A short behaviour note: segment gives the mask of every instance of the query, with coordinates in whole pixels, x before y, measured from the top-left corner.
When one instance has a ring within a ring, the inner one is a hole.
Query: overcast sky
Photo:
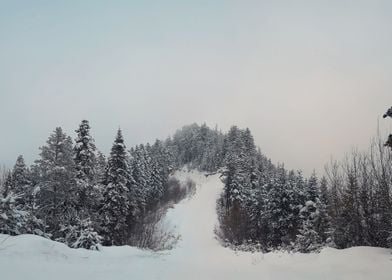
[[[97,146],[106,153],[110,150],[117,127],[122,127],[127,146],[166,137],[185,124],[205,122],[226,130],[233,124],[252,129],[257,145],[275,162],[284,162],[288,168],[303,169],[307,175],[314,168],[320,172],[331,155],[339,159],[353,147],[367,148],[371,137],[376,133],[378,119],[392,103],[392,1],[227,1],[95,1],[0,1],[0,164],[12,165],[18,154],[23,154],[30,165],[33,161],[52,130],[61,125],[67,133],[75,137],[74,131],[84,117],[90,121]],[[392,128],[392,121],[380,120],[381,129],[385,133]]]

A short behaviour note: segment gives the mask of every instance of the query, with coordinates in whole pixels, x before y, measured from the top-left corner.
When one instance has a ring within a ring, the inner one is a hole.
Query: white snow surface
[[[328,248],[317,254],[308,254],[275,252],[266,254],[258,253],[236,252],[221,246],[215,238],[214,231],[217,220],[215,208],[217,199],[223,187],[218,175],[206,176],[202,173],[194,171],[182,171],[176,172],[175,177],[181,180],[191,179],[197,183],[197,190],[194,196],[181,202],[169,210],[162,224],[170,230],[175,230],[182,237],[173,251],[153,252],[127,246],[111,247],[103,247],[100,252],[81,249],[72,249],[63,244],[32,235],[22,235],[14,237],[0,234],[0,280],[44,280],[48,279],[67,280],[87,279],[102,280],[130,279],[134,280],[143,279],[200,279],[204,280],[259,279],[303,279],[346,279],[369,279],[388,280],[392,279],[392,256],[390,250],[370,247],[358,247],[342,250]]]

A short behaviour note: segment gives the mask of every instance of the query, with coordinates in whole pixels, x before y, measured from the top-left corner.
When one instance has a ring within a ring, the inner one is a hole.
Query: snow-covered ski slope
[[[216,200],[223,187],[217,174],[207,177],[199,172],[180,171],[175,176],[181,180],[192,179],[197,183],[197,190],[194,196],[181,202],[168,212],[162,224],[169,230],[177,231],[181,238],[176,248],[170,251],[154,253],[126,246],[118,247],[105,247],[99,252],[77,249],[71,249],[62,244],[32,235],[23,235],[15,237],[0,234],[0,280],[40,280],[53,279],[60,280],[97,279],[108,280],[125,279],[129,280],[148,279],[163,279],[174,280],[194,279],[203,280],[214,279],[235,280],[260,279],[305,279],[353,279],[357,280],[364,279],[392,280],[392,256],[390,250],[367,247],[358,247],[344,250],[324,249],[320,254],[256,253],[236,253],[226,248],[221,247],[214,237],[214,229],[216,222]]]

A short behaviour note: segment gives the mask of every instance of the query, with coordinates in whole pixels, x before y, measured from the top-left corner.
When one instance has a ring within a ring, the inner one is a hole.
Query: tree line
[[[110,245],[119,245],[128,244],[129,234],[146,213],[160,201],[164,194],[171,167],[168,153],[162,142],[157,140],[153,145],[139,145],[127,151],[121,131],[119,128],[107,160],[95,146],[94,140],[90,134],[89,121],[83,120],[76,131],[77,135],[74,144],[70,136],[66,135],[60,127],[56,128],[49,137],[45,145],[40,148],[40,156],[30,168],[25,164],[23,156],[19,156],[12,170],[7,173],[1,189],[0,210],[0,232],[13,235],[28,233],[40,235],[62,242],[74,248],[80,247],[97,250],[99,244]]]
[[[368,151],[361,153],[355,150],[342,161],[331,161],[326,167],[326,175],[319,179],[314,172],[309,178],[305,178],[300,171],[287,171],[283,165],[275,165],[257,150],[249,131],[232,127],[226,136],[223,152],[223,178],[225,185],[224,191],[218,202],[218,211],[220,222],[219,233],[223,242],[229,246],[239,247],[240,249],[257,248],[267,251],[281,249],[308,252],[318,251],[325,246],[340,248],[360,246],[392,247],[392,207],[391,202],[392,174],[392,152],[384,146],[392,148],[391,135],[384,145],[379,136],[372,144]],[[392,107],[383,117],[392,117]]]
[[[300,171],[289,171],[281,164],[274,164],[256,146],[250,130],[232,126],[227,133],[201,125],[194,124],[183,127],[166,140],[157,140],[154,144],[138,145],[127,150],[121,131],[117,132],[110,154],[107,158],[95,147],[88,121],[81,121],[74,141],[57,127],[41,150],[40,157],[31,167],[27,167],[22,156],[18,157],[16,164],[3,180],[0,204],[0,232],[9,234],[34,233],[66,243],[71,247],[98,248],[98,244],[111,245],[129,244],[148,215],[159,210],[159,206],[180,189],[170,189],[170,173],[185,166],[210,173],[220,173],[225,188],[217,202],[219,225],[216,233],[224,245],[244,249],[259,249],[266,251],[281,249],[305,252],[319,251],[324,246],[343,248],[364,245],[387,247],[391,245],[392,220],[391,193],[392,180],[391,151],[385,150],[380,140],[374,142],[369,151],[365,153],[354,152],[342,162],[331,161],[326,168],[326,175],[320,178],[314,173],[307,179]]]

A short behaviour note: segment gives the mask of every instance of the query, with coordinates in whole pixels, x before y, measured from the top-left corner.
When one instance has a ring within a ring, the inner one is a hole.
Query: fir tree
[[[149,203],[153,206],[155,206],[159,201],[163,195],[164,191],[164,181],[162,177],[162,173],[161,168],[155,160],[151,160],[150,165],[151,170],[150,174],[149,185],[150,183],[149,198]]]
[[[313,171],[313,172],[307,183],[306,194],[306,198],[309,202],[310,201],[316,202],[316,201],[318,197],[318,180],[315,171]]]
[[[149,172],[146,160],[144,147],[145,146],[141,145],[136,147],[132,152],[130,161],[132,180],[133,180],[130,184],[130,188],[132,192],[132,200],[134,205],[133,210],[134,214],[137,215],[139,211],[143,213],[146,209],[148,203],[148,199],[149,193],[148,194],[149,182]]]
[[[97,151],[96,154],[96,171],[95,173],[96,177],[94,181],[99,185],[103,183],[105,179],[106,170],[107,166],[107,161],[105,156],[101,151]]]
[[[27,233],[27,229],[28,217],[29,213],[21,208],[18,202],[21,198],[21,194],[16,195],[11,191],[4,197],[0,199],[0,232],[6,234],[13,235],[17,235]]]
[[[96,182],[96,158],[95,154],[96,150],[95,146],[94,141],[90,134],[90,128],[88,120],[83,120],[80,125],[78,129],[76,130],[77,136],[75,140],[74,153],[74,158],[76,173],[77,193],[78,203],[78,207],[79,211],[83,210],[88,212],[92,210],[94,203],[95,205],[94,198],[96,196],[94,193],[94,186]]]
[[[3,187],[3,194],[2,192],[3,197],[5,197],[12,191],[13,185],[12,172],[7,172],[7,173]]]
[[[330,246],[333,246],[332,233],[331,217],[329,215],[330,202],[327,185],[327,179],[323,176],[320,182],[319,194],[319,198],[316,206],[319,212],[319,218],[317,222],[317,231],[321,238],[322,242]]]
[[[53,233],[54,238],[59,238],[59,229],[62,225],[70,223],[75,217],[75,207],[76,203],[75,190],[75,168],[73,158],[72,140],[62,130],[59,126],[50,136],[45,146],[41,147],[40,159],[36,161],[36,165],[35,169],[39,176],[36,188],[37,202],[37,214],[45,220],[50,233]]]
[[[319,213],[317,209],[317,205],[311,201],[307,201],[305,206],[300,210],[300,215],[303,220],[302,225],[297,236],[296,245],[298,250],[301,252],[306,253],[310,252],[317,251],[322,247],[322,240],[317,230],[316,225],[319,218]]]
[[[129,191],[128,186],[130,182],[130,176],[128,167],[126,149],[121,131],[120,129],[119,129],[111,150],[106,171],[105,184],[105,188],[103,194],[103,205],[101,210],[101,214],[103,219],[102,224],[106,244],[119,245],[125,244],[127,237],[127,220],[130,211],[129,196]]]
[[[13,169],[12,173],[13,183],[13,190],[16,194],[21,192],[25,193],[29,191],[30,183],[31,183],[29,177],[29,171],[25,163],[22,155],[18,156],[18,157]]]

